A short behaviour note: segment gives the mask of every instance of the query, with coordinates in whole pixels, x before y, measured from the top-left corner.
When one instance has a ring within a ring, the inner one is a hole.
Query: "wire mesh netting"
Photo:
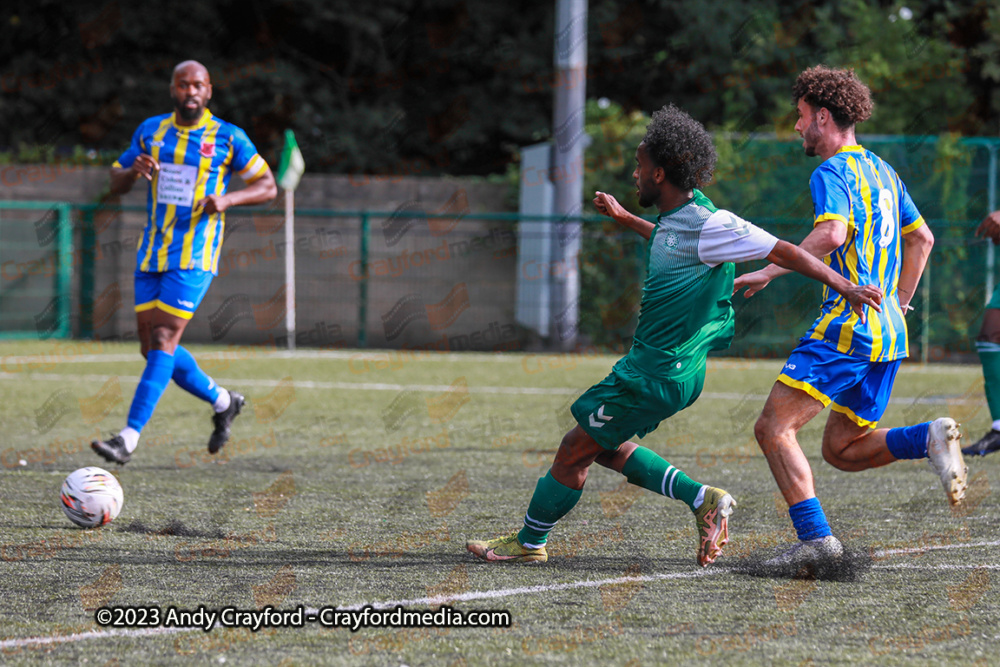
[[[935,236],[935,246],[907,318],[911,356],[935,362],[971,353],[987,297],[987,242],[974,238],[974,230],[991,205],[991,167],[995,194],[997,140],[926,137],[861,137],[861,144],[894,166]],[[799,242],[812,230],[813,208],[807,180],[820,161],[805,155],[799,141],[739,140],[720,143],[720,165],[726,164],[710,194],[717,204],[738,213],[788,241]],[[796,274],[778,279],[750,300],[736,298],[737,332],[730,354],[742,356],[780,356],[788,351],[819,313],[821,286]],[[737,268],[740,273],[764,265],[755,263]]]
[[[295,223],[295,342],[298,346],[400,348],[415,350],[508,350],[558,347],[559,325],[542,335],[518,323],[518,282],[524,297],[544,299],[544,290],[523,290],[525,284],[564,281],[579,271],[577,348],[621,352],[627,349],[635,326],[644,275],[645,242],[634,233],[596,216],[583,216],[581,251],[574,266],[540,262],[519,255],[519,238],[542,228],[519,221],[516,213],[472,213],[460,187],[443,205],[404,204],[393,211],[298,210]],[[60,210],[70,205],[0,203],[0,335],[48,336],[60,332],[103,339],[135,339],[133,276],[135,252],[146,219],[144,208],[73,206],[73,248],[61,245]],[[862,143],[895,167],[935,235],[936,244],[908,320],[911,356],[934,361],[971,355],[987,295],[988,244],[972,234],[995,197],[997,141],[922,137],[861,137]],[[236,209],[229,211],[217,277],[186,332],[185,340],[224,344],[287,347],[284,216],[277,210]],[[796,244],[812,230],[813,209],[807,180],[819,161],[804,155],[799,142],[751,137],[716,138],[720,155],[716,181],[704,191],[715,202]],[[751,299],[735,298],[737,333],[728,354],[742,356],[780,356],[788,352],[819,312],[821,286],[796,274],[778,279]],[[738,274],[764,265],[759,262],[738,266]],[[552,228],[572,220],[552,218]]]
[[[51,204],[28,204],[12,202],[0,207],[0,337],[36,337],[40,338],[63,337],[70,333],[69,309],[73,298],[70,281],[72,253],[69,231],[69,208],[63,205]]]

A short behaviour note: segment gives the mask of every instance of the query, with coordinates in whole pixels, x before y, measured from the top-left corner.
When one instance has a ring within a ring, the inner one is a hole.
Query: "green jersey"
[[[649,378],[681,382],[703,369],[708,351],[728,348],[734,333],[734,315],[731,303],[735,271],[734,262],[762,259],[770,254],[779,239],[730,212],[718,208],[699,190],[694,190],[694,197],[684,205],[659,215],[646,248],[646,279],[644,284],[637,327],[628,359],[633,369]]]

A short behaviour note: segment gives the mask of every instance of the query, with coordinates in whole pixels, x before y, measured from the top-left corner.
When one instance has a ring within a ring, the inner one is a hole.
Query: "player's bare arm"
[[[1000,209],[987,215],[979,225],[975,233],[976,237],[981,237],[991,239],[995,245],[1000,244]]]
[[[625,209],[612,195],[597,191],[593,202],[598,212],[611,218],[624,227],[634,230],[644,238],[648,240],[651,236],[654,227],[653,223],[633,214]]]
[[[111,183],[110,190],[112,195],[121,195],[129,192],[138,178],[142,177],[151,182],[154,174],[159,171],[159,164],[152,156],[145,154],[140,154],[129,168],[112,167],[110,171],[110,179]]]
[[[264,174],[255,180],[244,189],[222,195],[211,194],[196,203],[196,210],[204,207],[205,213],[210,214],[223,212],[232,206],[241,205],[250,205],[264,203],[273,199],[278,192],[273,174],[267,167]]]
[[[813,255],[790,243],[779,240],[766,259],[788,272],[794,271],[824,283],[845,297],[864,324],[866,320],[864,306],[869,306],[881,313],[880,304],[884,295],[879,287],[872,285],[856,285],[831,269]]]
[[[925,224],[902,236],[903,244],[903,257],[899,275],[897,290],[900,304],[904,311],[908,310],[910,304],[934,243],[934,237],[928,226]]]
[[[816,224],[814,228],[798,247],[815,258],[822,258],[828,256],[845,242],[847,234],[846,226],[838,220],[830,219]],[[734,292],[745,287],[746,291],[743,295],[748,298],[766,287],[773,278],[790,273],[792,269],[782,267],[775,264],[771,264],[763,269],[736,277],[734,285]]]

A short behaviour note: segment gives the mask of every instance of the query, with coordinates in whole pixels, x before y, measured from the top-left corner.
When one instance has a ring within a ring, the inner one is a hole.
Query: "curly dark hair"
[[[681,109],[670,104],[653,113],[643,141],[646,150],[655,165],[664,169],[667,180],[682,191],[702,186],[711,182],[717,159],[717,154],[711,137],[702,125]]]
[[[815,108],[825,108],[829,110],[835,123],[843,131],[870,118],[874,105],[869,88],[856,75],[853,69],[835,69],[820,65],[806,69],[799,75],[793,87],[793,103],[797,104],[800,98]]]

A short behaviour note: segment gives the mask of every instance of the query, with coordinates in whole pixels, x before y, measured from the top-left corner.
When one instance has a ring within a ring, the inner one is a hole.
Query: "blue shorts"
[[[185,319],[191,319],[208,290],[214,276],[211,272],[198,269],[186,270],[175,269],[160,273],[135,271],[135,312],[151,310],[155,308]]]
[[[844,414],[859,426],[874,428],[884,413],[890,397],[895,376],[901,362],[897,360],[888,362],[874,362],[842,353],[824,341],[803,338],[789,357],[777,380],[789,386],[803,391],[833,410]]]

